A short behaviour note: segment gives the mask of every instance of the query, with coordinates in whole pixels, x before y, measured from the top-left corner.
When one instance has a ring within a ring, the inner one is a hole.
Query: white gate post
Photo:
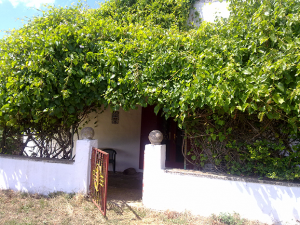
[[[98,140],[86,139],[82,140],[77,140],[76,144],[76,148],[75,165],[74,173],[76,173],[74,177],[77,181],[73,182],[78,184],[76,192],[80,192],[86,195],[89,193],[90,176],[91,170],[91,155],[92,149],[93,147],[98,148]],[[94,135],[84,133],[84,127],[81,134],[83,138],[92,138],[93,136]],[[90,130],[87,130],[87,132],[91,132]],[[93,134],[93,129],[92,131]]]
[[[145,146],[144,157],[144,161],[143,184],[143,195],[142,200],[144,205],[147,207],[151,208],[157,204],[157,202],[153,201],[153,196],[157,195],[159,191],[160,187],[160,183],[161,176],[164,172],[165,167],[166,151],[166,145],[156,144],[149,144]]]

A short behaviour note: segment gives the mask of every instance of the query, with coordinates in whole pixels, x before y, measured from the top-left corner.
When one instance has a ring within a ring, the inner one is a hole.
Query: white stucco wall
[[[76,193],[80,192],[84,194],[88,194],[90,171],[90,156],[92,148],[98,145],[97,140],[79,140],[76,144],[77,148],[75,160],[76,161],[63,163],[64,160],[41,160],[32,158],[8,156],[0,156],[0,189],[9,189],[31,193],[48,194],[51,192],[62,191],[68,193],[76,192]]]
[[[112,113],[110,109],[105,110],[103,113],[99,114],[93,113],[89,115],[90,121],[83,127],[93,127],[95,134],[94,138],[98,140],[98,148],[103,149],[107,148],[111,148],[117,151],[116,160],[116,171],[121,171],[121,172],[130,167],[140,171],[139,166],[140,143],[141,127],[141,106],[137,110],[133,110],[125,111],[121,109],[119,111],[119,124],[112,124]],[[112,171],[112,164],[109,164],[109,170]],[[98,121],[96,125],[94,123]],[[77,138],[77,135],[74,136]]]
[[[165,154],[165,147],[160,145],[146,145],[145,156],[144,175],[143,204],[147,207],[159,210],[189,211],[194,214],[205,216],[209,216],[212,214],[218,214],[222,212],[226,212],[231,213],[235,212],[239,213],[242,218],[253,220],[258,220],[265,223],[274,224],[297,224],[296,220],[300,220],[300,186],[287,186],[239,181],[216,179],[205,177],[172,173],[168,173],[164,170]]]
[[[189,21],[189,22],[193,22],[196,26],[199,26],[199,18],[205,21],[210,22],[214,22],[216,16],[220,17],[227,18],[229,17],[230,13],[228,9],[228,2],[224,1],[221,2],[217,0],[198,0],[200,1],[196,1],[193,7],[190,12]],[[195,12],[199,12],[199,17],[196,16]]]

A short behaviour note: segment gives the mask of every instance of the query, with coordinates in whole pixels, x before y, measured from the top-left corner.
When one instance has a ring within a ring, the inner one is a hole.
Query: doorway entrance
[[[150,144],[148,137],[149,133],[153,130],[160,130],[163,134],[164,140],[163,138],[162,144],[166,144],[166,167],[175,168],[184,168],[184,157],[182,153],[183,135],[184,135],[183,131],[178,127],[176,122],[172,118],[166,119],[159,113],[157,116],[154,112],[154,106],[149,106],[142,109],[141,129],[140,146],[140,155],[139,168],[143,170],[144,154],[144,149],[146,144]]]

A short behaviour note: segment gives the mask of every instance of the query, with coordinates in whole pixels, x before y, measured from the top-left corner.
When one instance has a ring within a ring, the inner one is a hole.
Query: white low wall
[[[9,189],[31,193],[48,194],[51,192],[62,191],[68,193],[76,192],[76,193],[80,192],[84,194],[88,194],[90,171],[90,156],[92,148],[98,146],[98,140],[78,140],[76,144],[76,154],[75,161],[67,160],[31,158],[20,156],[14,156],[0,155],[0,189]]]
[[[165,146],[161,145],[146,145],[144,164],[144,175],[143,204],[147,207],[160,210],[189,211],[194,214],[205,216],[226,212],[231,213],[235,212],[239,213],[242,218],[253,220],[258,220],[265,223],[287,224],[297,224],[296,220],[300,220],[300,184],[278,182],[282,185],[277,185],[271,184],[277,182],[260,183],[249,182],[245,179],[240,181],[230,180],[239,178],[223,176],[217,176],[194,172],[187,175],[185,171],[175,170],[165,170]],[[291,186],[282,186],[285,184]]]

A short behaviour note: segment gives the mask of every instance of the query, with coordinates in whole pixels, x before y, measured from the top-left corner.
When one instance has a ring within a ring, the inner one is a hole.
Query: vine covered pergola
[[[110,107],[115,110],[121,107],[125,110],[134,109],[139,105],[144,107],[156,104],[155,113],[161,112],[167,117],[173,117],[186,132],[192,147],[186,158],[200,170],[206,162],[213,164],[218,171],[242,175],[255,175],[277,179],[297,180],[300,174],[299,161],[299,129],[300,91],[299,87],[300,2],[291,0],[268,0],[264,1],[248,0],[230,0],[230,15],[228,19],[216,18],[215,23],[203,22],[197,27],[187,21],[194,0],[109,0],[97,9],[89,9],[82,3],[66,8],[49,6],[42,16],[32,18],[22,28],[12,31],[0,41],[0,124],[2,135],[0,153],[4,154],[11,153],[17,149],[17,154],[23,154],[26,142],[23,137],[36,142],[39,151],[34,154],[43,157],[53,157],[59,155],[63,158],[71,158],[72,135],[78,131],[79,126],[89,113],[100,108]],[[52,152],[48,150],[50,145],[57,145]]]

